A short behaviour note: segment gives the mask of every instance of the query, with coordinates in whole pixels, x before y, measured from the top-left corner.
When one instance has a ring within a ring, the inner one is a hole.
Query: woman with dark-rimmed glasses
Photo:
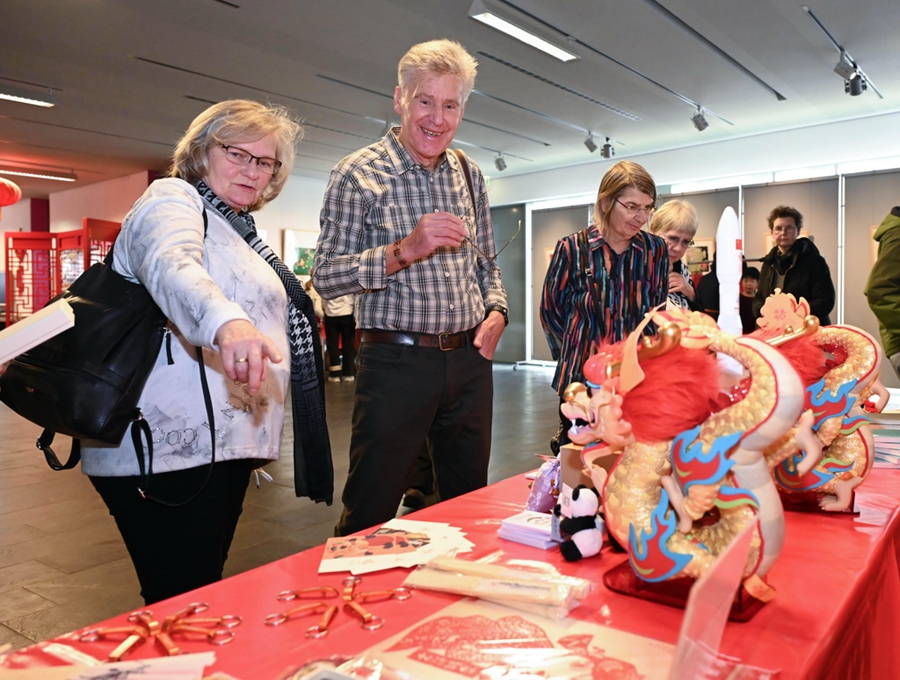
[[[623,339],[639,324],[647,312],[666,302],[668,290],[669,260],[665,240],[642,229],[654,212],[657,193],[653,179],[643,167],[631,161],[619,161],[606,172],[601,182],[594,208],[594,222],[588,228],[561,239],[557,244],[546,275],[540,307],[540,317],[552,355],[558,362],[552,385],[560,396],[572,381],[583,381],[583,365],[601,343],[613,343]],[[564,420],[552,448],[566,441],[565,432],[567,424]]]

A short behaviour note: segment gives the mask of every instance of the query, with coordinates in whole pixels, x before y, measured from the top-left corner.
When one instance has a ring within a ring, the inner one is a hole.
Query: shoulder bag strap
[[[198,363],[201,386],[210,429],[211,445],[211,460],[208,466],[207,474],[201,487],[193,494],[185,500],[178,502],[169,502],[149,495],[149,487],[152,479],[153,451],[152,433],[149,425],[140,411],[131,428],[132,440],[137,457],[140,471],[140,478],[138,490],[142,497],[168,507],[178,507],[188,504],[200,495],[208,483],[211,477],[216,458],[216,432],[214,412],[206,372],[202,348],[196,345],[195,349]],[[204,242],[207,235],[208,227],[207,207],[203,206],[202,211],[204,230]],[[148,456],[148,465],[145,473],[142,437],[146,444]],[[169,354],[171,362],[171,351],[167,348]]]
[[[585,283],[587,291],[595,310],[596,319],[602,318],[602,308],[597,295],[596,286],[593,268],[593,259],[587,230],[581,230],[576,235],[576,247],[579,252],[579,260],[582,274],[585,278]]]
[[[452,152],[457,159],[458,162],[465,178],[473,208],[473,213],[477,223],[478,206],[474,190],[474,186],[468,159],[465,153],[461,150],[457,149],[453,149]]]

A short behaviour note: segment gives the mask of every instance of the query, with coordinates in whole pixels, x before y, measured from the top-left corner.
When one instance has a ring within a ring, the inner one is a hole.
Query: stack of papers
[[[900,468],[900,413],[887,411],[880,414],[869,414],[875,447],[874,460],[874,467]]]
[[[432,558],[440,556],[454,556],[459,553],[470,552],[474,546],[460,529],[449,524],[401,519],[393,519],[366,534],[327,539],[318,574],[348,571],[354,575],[398,567],[412,567],[427,563]]]
[[[525,510],[515,515],[503,520],[497,534],[502,538],[545,550],[556,546],[557,542],[551,538],[552,515],[534,511]]]

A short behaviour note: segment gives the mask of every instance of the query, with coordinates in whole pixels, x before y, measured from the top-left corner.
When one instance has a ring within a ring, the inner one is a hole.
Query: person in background
[[[559,361],[551,384],[560,396],[571,382],[584,380],[583,365],[600,344],[620,341],[638,326],[646,313],[666,302],[669,288],[669,257],[665,240],[642,229],[654,213],[657,196],[656,186],[651,176],[642,166],[630,161],[620,161],[607,170],[601,181],[594,207],[594,222],[588,228],[558,240],[545,277],[540,305],[540,318],[553,358]],[[561,416],[560,430],[551,442],[551,449],[558,453],[559,446],[568,442],[566,431],[571,423]]]
[[[900,378],[900,206],[897,206],[886,216],[873,235],[874,240],[878,242],[878,256],[867,281],[865,292],[870,308],[878,320],[883,349]]]
[[[114,247],[113,269],[129,280],[144,285],[171,323],[171,353],[161,350],[142,393],[141,408],[153,432],[153,458],[136,449],[129,436],[118,447],[84,440],[81,453],[82,467],[117,523],[137,573],[147,605],[220,580],[252,471],[279,457],[287,395],[292,394],[295,445],[302,451],[303,475],[295,481],[298,494],[331,503],[333,474],[324,407],[324,378],[312,305],[295,276],[256,235],[251,214],[277,197],[289,175],[301,129],[285,109],[240,99],[217,103],[198,115],[176,146],[169,178],[154,181],[128,213]],[[201,346],[216,425],[212,431],[201,390],[200,369],[194,346]],[[152,462],[152,476],[142,473]],[[214,458],[210,430],[215,436]]]
[[[351,294],[323,300],[322,305],[324,313],[323,319],[326,337],[326,350],[329,363],[328,372],[328,380],[332,382],[354,382],[356,373],[356,326],[354,318],[354,303],[356,295]]]
[[[774,293],[776,288],[793,295],[796,299],[805,298],[809,304],[811,314],[816,316],[822,326],[830,324],[830,314],[835,304],[835,290],[827,263],[811,240],[805,237],[799,238],[803,219],[802,215],[795,207],[779,206],[772,210],[768,217],[768,223],[775,245],[763,259],[758,288],[753,306],[754,317],[758,319],[767,298]]]
[[[335,534],[347,535],[393,518],[426,439],[430,442],[438,495],[443,501],[487,485],[491,438],[493,388],[491,359],[508,319],[506,296],[501,281],[484,178],[478,166],[470,162],[472,193],[457,155],[448,152],[474,84],[477,63],[460,44],[447,40],[435,40],[413,46],[400,61],[393,105],[402,120],[382,140],[343,159],[332,171],[320,216],[321,230],[315,258],[315,284],[324,299],[356,293],[356,320],[361,331],[348,479],[343,494],[344,509]]]
[[[697,294],[697,301],[702,312],[717,320],[720,312],[719,289],[719,283],[716,269],[716,253],[714,252],[709,272],[703,275],[698,282],[696,290]]]
[[[699,220],[696,210],[689,202],[682,200],[670,200],[654,213],[648,224],[648,230],[652,233],[662,236],[667,242],[670,269],[668,283],[668,297],[667,308],[679,308],[695,311],[701,311],[689,269],[682,259],[689,248],[694,245],[693,238],[699,226]]]
[[[303,286],[305,291],[312,301],[315,315],[320,322],[324,319],[324,310],[321,297],[316,290],[313,284],[312,271],[310,273],[310,277]]]
[[[739,310],[742,323],[742,330],[745,335],[756,331],[756,319],[753,313],[753,301],[757,292],[760,274],[759,270],[755,267],[745,265],[742,275],[739,303]]]

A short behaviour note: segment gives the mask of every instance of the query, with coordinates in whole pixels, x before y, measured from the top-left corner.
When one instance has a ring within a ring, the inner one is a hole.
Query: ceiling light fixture
[[[40,93],[10,86],[4,84],[0,84],[0,99],[6,100],[19,103],[48,108],[55,106],[52,94],[52,90],[48,88],[46,93]]]
[[[538,35],[534,28],[524,29],[513,21],[512,15],[489,0],[475,0],[468,12],[468,16],[564,62],[580,59],[577,55],[547,39]]]
[[[504,171],[507,167],[507,163],[503,157],[502,153],[500,153],[495,160],[495,165],[498,171]]]
[[[871,88],[879,98],[884,99],[884,97],[867,76],[859,65],[846,51],[843,47],[815,14],[810,7],[804,5],[801,9],[816,23],[840,54],[840,58],[833,71],[845,80],[845,92],[854,97]]]
[[[592,153],[596,151],[598,147],[594,140],[592,132],[589,132],[588,137],[584,140],[584,144],[588,150]]]
[[[615,155],[615,149],[611,144],[609,139],[607,136],[606,142],[601,149],[601,154],[603,158],[608,159]]]
[[[706,129],[709,125],[709,124],[704,115],[702,108],[698,106],[697,112],[691,119],[694,125],[698,131],[702,131]]]
[[[46,179],[58,181],[73,182],[78,179],[74,172],[54,171],[56,170],[48,171],[36,169],[0,167],[0,174],[7,175],[27,177],[41,179]]]

